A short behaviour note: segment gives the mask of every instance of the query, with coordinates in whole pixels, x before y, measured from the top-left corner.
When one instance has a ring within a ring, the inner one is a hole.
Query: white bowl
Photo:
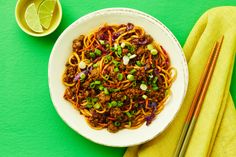
[[[121,147],[125,147],[140,144],[149,141],[159,134],[164,131],[174,118],[180,108],[186,93],[188,82],[188,69],[184,54],[180,45],[174,35],[169,31],[165,25],[153,17],[145,13],[133,9],[123,8],[108,8],[91,13],[80,18],[68,27],[60,36],[57,40],[53,48],[49,61],[48,74],[50,94],[53,103],[56,110],[65,123],[75,131],[86,138],[96,143],[108,146]],[[143,125],[139,128],[135,129],[124,129],[116,133],[109,133],[106,129],[100,130],[95,130],[89,127],[84,118],[78,111],[74,109],[70,103],[63,98],[65,87],[62,82],[62,75],[64,71],[66,62],[72,51],[72,41],[80,35],[83,34],[87,34],[105,23],[112,24],[125,24],[129,22],[140,26],[165,48],[169,55],[172,64],[177,70],[177,77],[171,88],[172,93],[163,110],[149,126]]]

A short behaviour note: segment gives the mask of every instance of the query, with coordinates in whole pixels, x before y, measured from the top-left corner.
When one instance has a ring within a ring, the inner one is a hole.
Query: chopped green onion
[[[155,84],[157,82],[158,78],[157,75],[155,78],[154,76],[153,83]]]
[[[115,50],[115,48],[114,47],[110,47],[110,49],[113,53]]]
[[[134,80],[134,76],[130,74],[128,74],[127,77],[128,80],[133,81]]]
[[[98,64],[93,64],[94,69],[95,68],[98,67]]]
[[[97,49],[95,49],[95,54],[98,56],[102,55],[101,54],[101,50]]]
[[[109,95],[109,92],[107,88],[104,88],[104,93],[107,95]]]
[[[127,45],[123,42],[121,44],[122,49],[123,48]]]
[[[125,101],[127,98],[127,96],[125,94],[123,98],[124,98]]]
[[[151,44],[147,45],[147,49],[151,51],[151,50],[155,48],[152,46],[154,45]]]
[[[102,90],[100,91],[104,90],[104,86],[102,85],[101,84],[98,88],[100,89],[98,90]]]
[[[108,80],[109,79],[109,75],[105,75],[105,79]]]
[[[128,57],[131,59],[132,59],[136,57],[138,55],[134,54]]]
[[[158,86],[153,86],[152,89],[156,91],[157,90],[159,89]]]
[[[136,69],[132,69],[130,72],[130,74],[134,74],[136,71]]]
[[[117,102],[116,101],[112,101],[111,103],[113,107],[117,106]]]
[[[86,67],[86,63],[83,61],[82,60],[79,64],[79,68],[81,69],[85,69]]]
[[[89,53],[90,57],[95,58],[96,57],[95,53],[91,52]]]
[[[110,61],[111,60],[111,56],[109,55],[107,55],[106,58]]]
[[[123,56],[123,63],[124,65],[128,65],[129,61],[130,60],[128,56],[124,55],[126,56]]]
[[[93,106],[95,109],[98,109],[102,106],[98,103],[97,103]]]
[[[95,83],[93,82],[91,83],[90,84],[90,88],[95,88]]]
[[[129,112],[125,112],[128,117],[131,118],[132,116]]]
[[[118,46],[117,51],[118,55],[121,55],[122,54],[122,50],[121,46]]]
[[[127,56],[129,57],[133,54],[130,53],[128,53]]]
[[[147,99],[147,95],[142,95],[143,100],[144,99]]]
[[[104,58],[104,62],[106,65],[109,61],[107,58]]]
[[[137,85],[136,81],[133,81],[132,84],[133,88],[134,87]]]
[[[119,68],[117,66],[115,69],[114,67],[114,72],[119,72]]]
[[[108,44],[106,44],[106,48],[109,48],[111,46]]]
[[[100,44],[103,45],[105,44],[105,41],[103,40],[99,40]]]
[[[140,89],[145,90],[147,90],[147,85],[145,84],[141,84],[140,87]]]
[[[136,63],[140,68],[142,65],[141,61],[136,61]]]
[[[152,49],[151,52],[152,55],[157,55],[157,50],[156,49]]]
[[[152,78],[153,78],[153,75],[151,74],[147,77]]]
[[[120,122],[116,121],[114,123],[115,126],[120,126]]]
[[[84,80],[86,76],[84,73],[81,73],[80,78],[80,80]]]
[[[120,82],[123,78],[123,74],[122,73],[118,73],[117,77]]]
[[[116,42],[114,45],[114,49],[117,50],[118,46]]]
[[[95,103],[99,100],[98,99],[97,97],[93,98],[92,97],[92,102]]]
[[[131,127],[131,121],[128,122],[128,127]]]
[[[86,100],[87,102],[91,102],[92,98],[91,97],[87,97]]]
[[[101,84],[101,81],[96,81],[98,80],[94,81],[94,84],[99,85],[97,84]]]
[[[111,108],[113,106],[111,105],[113,104],[109,103],[107,104],[108,108]]]
[[[117,66],[121,63],[115,60],[112,60],[112,61],[115,66]]]
[[[88,108],[92,108],[93,105],[91,103],[87,103],[86,106]]]
[[[123,102],[122,101],[118,101],[117,104],[118,108],[119,107],[123,106]]]
[[[132,116],[133,115],[135,114],[135,110],[133,110],[130,112]]]

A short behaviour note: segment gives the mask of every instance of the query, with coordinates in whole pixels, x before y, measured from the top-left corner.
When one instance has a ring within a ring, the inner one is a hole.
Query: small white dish
[[[133,9],[123,8],[108,8],[91,13],[80,18],[68,27],[60,36],[57,40],[53,48],[49,61],[48,74],[50,94],[53,103],[56,110],[65,123],[75,131],[86,138],[96,143],[108,146],[121,147],[125,147],[140,144],[149,141],[165,130],[165,129],[172,121],[180,108],[186,93],[188,84],[188,69],[184,54],[180,45],[177,40],[164,24],[148,14]],[[84,118],[78,111],[74,109],[70,103],[63,98],[65,87],[62,82],[62,75],[64,71],[66,62],[72,50],[72,41],[80,35],[83,34],[87,34],[105,23],[112,24],[125,24],[130,22],[141,27],[165,48],[169,55],[172,66],[177,69],[177,77],[171,88],[172,93],[163,110],[149,126],[143,125],[139,128],[135,129],[124,129],[116,133],[109,133],[106,129],[100,130],[95,130],[89,127]]]

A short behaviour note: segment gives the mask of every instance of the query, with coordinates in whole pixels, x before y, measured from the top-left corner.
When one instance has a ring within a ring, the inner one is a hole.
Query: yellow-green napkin
[[[236,113],[231,96],[229,92],[230,81],[234,62],[236,47],[236,7],[219,7],[210,10],[203,14],[197,22],[191,32],[183,48],[189,67],[189,85],[187,94],[180,110],[172,124],[161,134],[153,140],[142,145],[128,148],[123,157],[172,157],[174,153],[184,124],[185,118],[188,112],[202,74],[214,43],[224,34],[224,40],[208,90],[200,113],[186,152],[187,157],[223,156],[232,157],[236,157]]]

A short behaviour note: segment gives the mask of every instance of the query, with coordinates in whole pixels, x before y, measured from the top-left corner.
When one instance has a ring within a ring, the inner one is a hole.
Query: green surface
[[[114,148],[98,145],[85,139],[73,131],[60,119],[55,110],[50,99],[48,86],[47,73],[47,69],[49,56],[54,43],[62,31],[74,21],[80,17],[90,12],[100,9],[110,7],[128,7],[137,9],[145,12],[157,18],[165,24],[174,34],[180,42],[183,45],[196,20],[208,9],[216,6],[229,5],[236,5],[236,0],[222,0],[208,1],[200,0],[196,1],[188,0],[190,1],[177,0],[173,1],[159,0],[140,1],[130,0],[109,1],[81,0],[61,0],[63,11],[63,18],[61,24],[55,33],[49,36],[41,38],[32,37],[26,34],[18,27],[14,16],[14,12],[16,1],[11,0],[0,0],[1,3],[0,8],[1,17],[0,28],[1,31],[0,36],[1,40],[0,45],[0,74],[1,78],[0,85],[0,156],[6,157],[11,156],[32,156],[55,157],[66,156],[71,157],[76,156],[87,157],[91,157],[95,156],[100,157],[121,157],[126,148]],[[234,69],[231,90],[234,100],[236,100],[236,69]]]

